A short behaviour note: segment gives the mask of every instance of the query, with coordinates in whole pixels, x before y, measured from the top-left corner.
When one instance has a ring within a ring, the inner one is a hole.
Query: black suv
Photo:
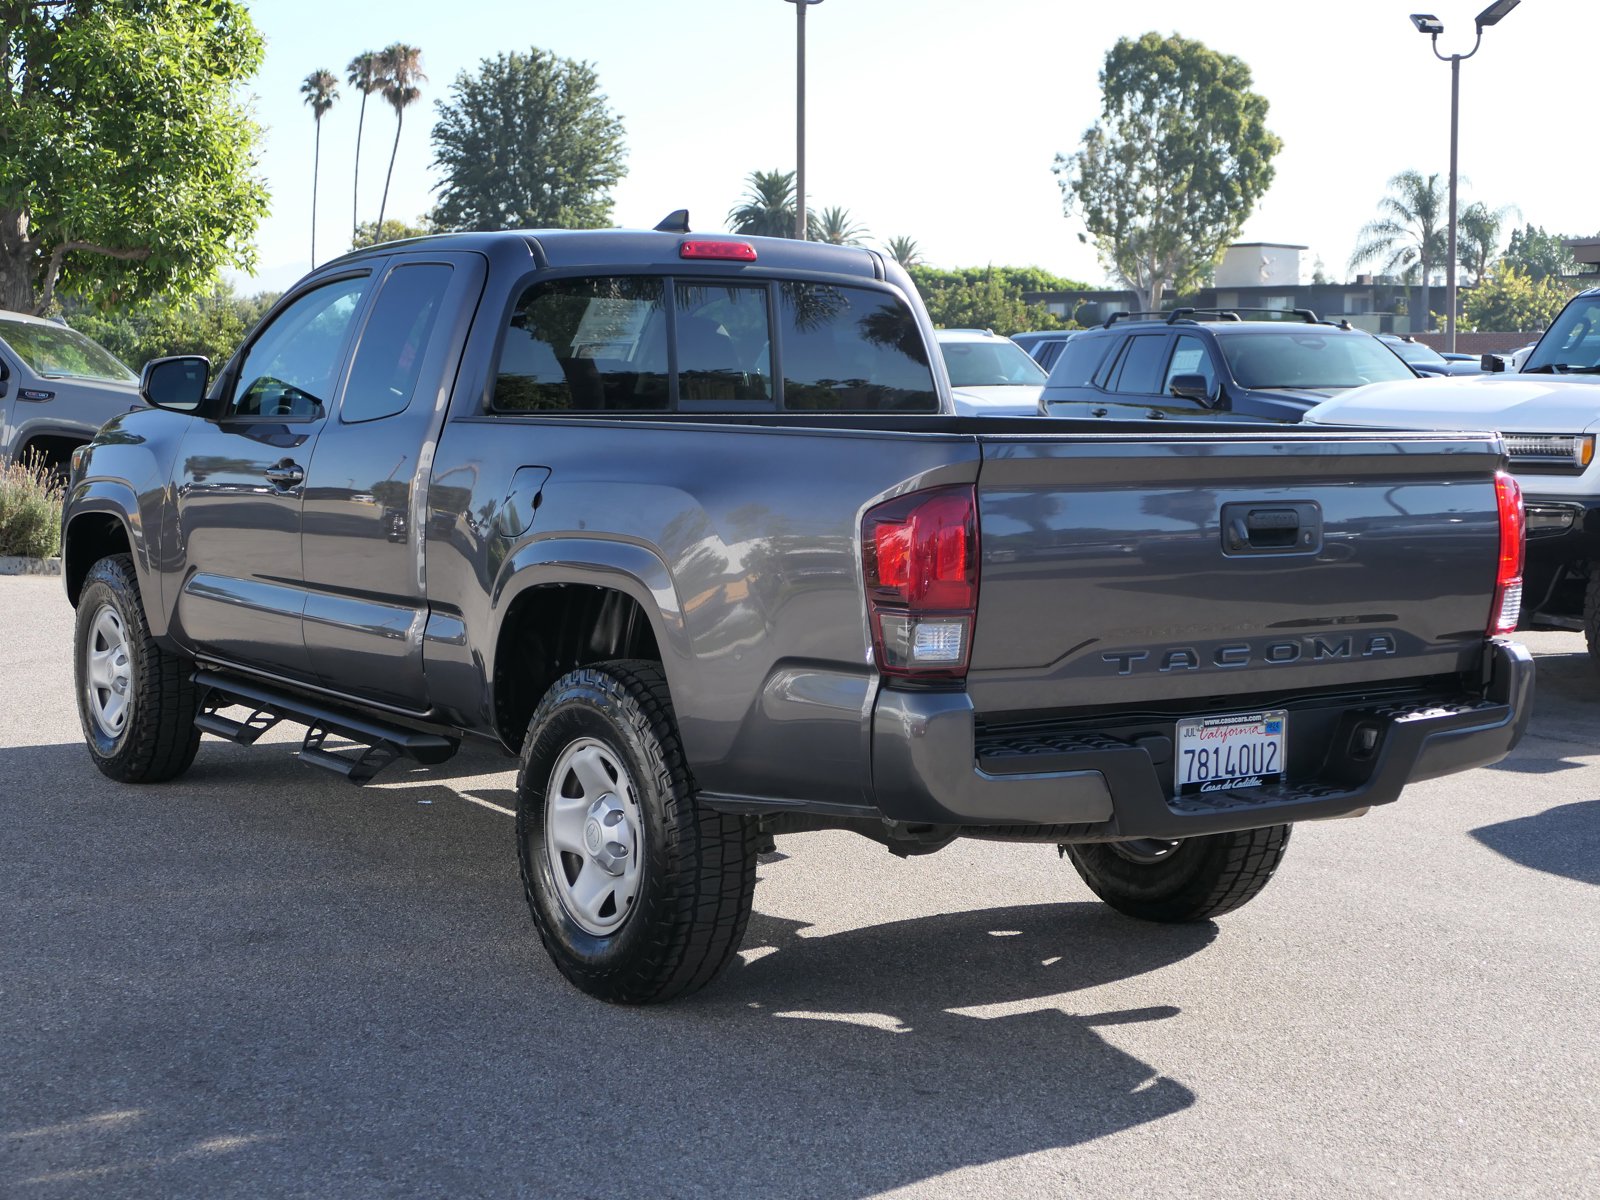
[[[1272,421],[1299,421],[1305,411],[1342,390],[1371,383],[1418,377],[1417,372],[1370,334],[1322,320],[1305,308],[1278,313],[1277,319],[1243,320],[1239,311],[1180,308],[1167,313],[1115,313],[1101,326],[1071,338],[1053,368],[1040,400],[1041,415],[1127,419],[1191,418],[1213,414]]]

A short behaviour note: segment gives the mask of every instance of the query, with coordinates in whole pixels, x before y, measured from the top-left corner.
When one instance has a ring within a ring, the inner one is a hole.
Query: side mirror
[[[201,356],[180,356],[155,359],[145,364],[141,373],[140,396],[151,406],[175,411],[191,413],[197,410],[204,398],[210,369],[209,359]]]
[[[1486,373],[1502,373],[1506,371],[1506,363],[1502,356],[1492,353],[1483,353],[1481,360],[1481,370]]]
[[[1169,387],[1170,394],[1179,398],[1189,399],[1208,406],[1214,404],[1211,387],[1205,375],[1195,374],[1177,374],[1172,377]]]

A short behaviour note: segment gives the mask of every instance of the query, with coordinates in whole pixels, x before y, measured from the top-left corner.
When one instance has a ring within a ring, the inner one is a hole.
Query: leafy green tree
[[[347,66],[347,83],[361,93],[354,164],[352,220],[352,237],[358,232],[359,218],[359,165],[364,125],[364,113],[367,100],[370,95],[383,90],[385,82],[380,53],[368,50],[356,55]]]
[[[1420,309],[1427,318],[1423,324],[1432,324],[1429,293],[1432,272],[1448,260],[1448,243],[1445,219],[1446,198],[1437,173],[1424,177],[1419,171],[1407,170],[1396,175],[1388,182],[1389,192],[1379,203],[1380,216],[1362,227],[1348,265],[1352,273],[1365,264],[1377,262],[1382,273],[1420,282]]]
[[[105,301],[159,291],[192,294],[209,286],[222,265],[252,265],[251,239],[267,205],[266,190],[252,172],[259,131],[236,90],[260,65],[263,45],[242,0],[74,0],[70,3],[0,0],[0,308],[45,313],[59,293]]]
[[[1543,228],[1531,225],[1512,231],[1503,259],[1506,264],[1514,266],[1533,280],[1538,281],[1553,277],[1571,276],[1580,273],[1581,266],[1563,244],[1563,235],[1546,232]]]
[[[320,124],[324,115],[333,105],[338,95],[338,82],[336,76],[325,69],[311,72],[302,83],[300,91],[305,98],[304,102],[312,107],[315,125],[314,162],[311,227],[311,264],[314,269],[316,263],[316,232],[318,184],[320,169]]]
[[[1022,297],[1022,288],[1007,278],[1007,268],[974,269],[969,272],[948,272],[914,265],[910,273],[936,326],[946,328],[987,328],[1004,335],[1031,330],[1077,328],[1075,324],[1055,316],[1043,304],[1027,304]]]
[[[402,43],[393,43],[379,56],[384,79],[383,96],[394,110],[397,122],[378,220],[378,228],[383,226],[389,190],[403,124],[404,111],[421,96],[419,84],[428,80],[421,67],[421,50]]]
[[[202,354],[218,366],[225,362],[278,298],[278,293],[262,293],[248,297],[238,296],[230,285],[219,282],[210,293],[197,298],[177,299],[161,297],[106,313],[69,301],[64,313],[70,325],[102,345],[135,370],[153,358],[184,354]]]
[[[746,190],[741,203],[731,210],[726,219],[731,232],[752,236],[794,237],[796,223],[797,201],[794,172],[766,171],[755,170],[746,179]]]
[[[391,218],[384,221],[380,231],[376,222],[365,222],[359,225],[351,246],[352,251],[380,244],[425,236],[436,232],[426,216],[413,225]]]
[[[813,216],[808,212],[808,235],[810,240],[845,246],[862,246],[870,235],[868,230],[854,221],[848,210],[842,207],[830,207],[822,210]]]
[[[593,66],[532,47],[526,54],[513,52],[481,60],[477,74],[459,73],[451,87],[451,101],[437,103],[439,118],[433,130],[434,162],[445,174],[434,222],[443,229],[596,228],[611,224],[612,190],[625,173],[625,127],[609,107]]]
[[[888,240],[884,245],[885,251],[903,268],[909,269],[922,264],[922,255],[918,242],[907,236],[898,236]]]
[[[1101,119],[1085,132],[1080,150],[1054,160],[1067,214],[1079,210],[1105,266],[1150,309],[1157,308],[1164,290],[1191,291],[1217,262],[1273,179],[1272,159],[1283,143],[1266,128],[1267,100],[1251,89],[1251,71],[1243,61],[1179,36],[1164,38],[1152,32],[1136,40],[1123,37],[1108,53],[1100,77],[1103,94]]]
[[[1577,289],[1551,276],[1535,280],[1508,260],[1503,260],[1475,287],[1464,294],[1464,328],[1476,331],[1509,332],[1541,332],[1553,321]]]

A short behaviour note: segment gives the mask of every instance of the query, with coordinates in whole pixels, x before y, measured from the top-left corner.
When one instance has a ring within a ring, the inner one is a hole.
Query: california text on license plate
[[[1286,710],[1193,718],[1176,722],[1175,785],[1179,794],[1258,787],[1281,778],[1286,762]]]

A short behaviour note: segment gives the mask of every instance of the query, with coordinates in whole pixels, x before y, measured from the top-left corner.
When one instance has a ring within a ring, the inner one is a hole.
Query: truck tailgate
[[[1260,434],[1042,437],[985,436],[978,483],[982,580],[967,688],[979,713],[1097,708],[1205,699],[1224,705],[1299,689],[1365,687],[1477,669],[1494,590],[1499,530],[1494,477],[1502,459],[1497,438],[1471,434],[1323,434],[1297,431]]]

